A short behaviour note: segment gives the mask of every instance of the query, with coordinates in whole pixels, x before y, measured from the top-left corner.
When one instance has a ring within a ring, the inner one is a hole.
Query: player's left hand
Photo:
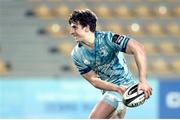
[[[144,91],[145,95],[145,99],[148,99],[152,94],[152,89],[148,84],[146,81],[142,81],[144,82],[139,82],[138,87],[138,92],[140,90]]]

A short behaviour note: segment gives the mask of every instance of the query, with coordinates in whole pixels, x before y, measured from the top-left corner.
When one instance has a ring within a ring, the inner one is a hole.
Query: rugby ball
[[[136,107],[143,104],[145,101],[144,93],[141,89],[138,93],[137,91],[138,87],[138,84],[134,84],[136,85],[133,85],[128,88],[127,89],[123,95],[123,102],[125,106],[130,107]]]

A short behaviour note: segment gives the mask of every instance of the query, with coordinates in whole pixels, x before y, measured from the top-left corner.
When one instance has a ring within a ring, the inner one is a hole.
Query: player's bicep
[[[137,51],[140,50],[144,50],[142,45],[140,43],[133,39],[130,39],[126,47],[126,53],[129,54],[133,54]]]

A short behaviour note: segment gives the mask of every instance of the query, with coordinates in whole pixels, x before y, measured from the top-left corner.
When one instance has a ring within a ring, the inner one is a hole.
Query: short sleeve
[[[72,50],[71,57],[72,59],[77,68],[81,75],[86,73],[92,70],[91,67],[90,67],[85,64],[84,63],[80,56],[81,55],[79,55],[73,51]],[[78,56],[79,56],[79,57],[78,58]]]
[[[125,52],[126,52],[126,48],[129,40],[130,40],[130,37],[124,35],[114,34],[110,32],[109,32],[107,36],[108,39],[107,40],[109,45],[114,49],[118,51]]]

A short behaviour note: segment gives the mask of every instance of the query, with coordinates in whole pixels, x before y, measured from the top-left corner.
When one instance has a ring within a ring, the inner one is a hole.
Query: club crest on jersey
[[[121,41],[127,39],[128,41],[129,38],[123,35],[114,34],[113,39],[112,37],[112,42],[113,42],[119,45],[121,44]]]
[[[102,56],[107,56],[108,54],[108,53],[105,48],[106,47],[101,47],[103,48],[100,48],[99,54]]]

